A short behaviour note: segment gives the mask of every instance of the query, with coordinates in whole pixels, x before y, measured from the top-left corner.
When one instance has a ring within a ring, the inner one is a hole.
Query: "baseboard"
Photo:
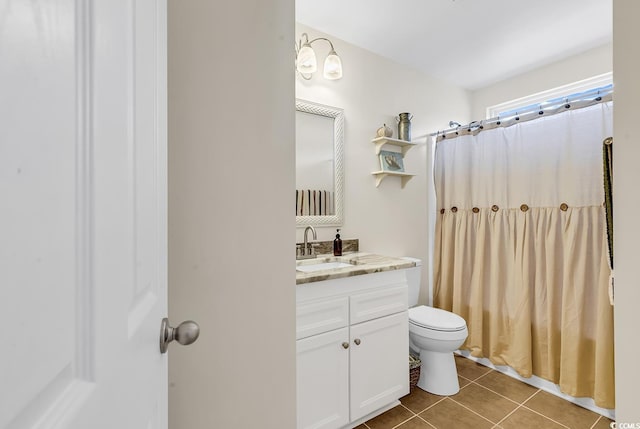
[[[369,420],[395,407],[401,403],[398,399],[390,404],[379,409],[343,427],[340,429],[351,429],[356,427]]]
[[[469,351],[465,350],[459,350],[454,353],[474,361],[532,386],[538,388],[563,399],[613,420],[615,420],[615,409],[608,409],[596,406],[592,398],[580,397],[574,397],[561,392],[559,386],[549,381],[536,376],[535,375],[529,378],[522,377],[512,368],[508,366],[496,366],[489,360],[485,358],[478,358],[471,356]]]

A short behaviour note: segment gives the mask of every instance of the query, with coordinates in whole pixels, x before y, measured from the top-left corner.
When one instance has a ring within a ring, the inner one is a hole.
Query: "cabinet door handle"
[[[344,349],[348,349],[349,348],[349,344],[348,342],[344,342],[343,341],[342,346]]]
[[[359,338],[355,338],[357,339],[354,339],[354,342],[356,345],[360,345],[361,344],[361,340]]]

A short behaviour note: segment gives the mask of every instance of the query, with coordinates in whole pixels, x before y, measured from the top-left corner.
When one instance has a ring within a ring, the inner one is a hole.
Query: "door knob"
[[[357,339],[354,339],[354,342],[356,345],[360,345],[361,344],[361,340],[359,338],[355,338]]]
[[[199,325],[193,321],[185,321],[183,322],[175,328],[170,326],[168,318],[164,318],[161,323],[160,342],[160,350],[162,354],[166,353],[169,343],[175,340],[182,345],[189,345],[196,341],[199,335],[200,331]]]
[[[344,349],[348,349],[349,348],[349,344],[348,342],[344,342],[343,341],[342,346]]]

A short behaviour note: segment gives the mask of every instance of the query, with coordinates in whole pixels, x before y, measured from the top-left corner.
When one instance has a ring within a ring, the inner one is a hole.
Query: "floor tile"
[[[460,388],[462,388],[469,384],[471,381],[463,377],[459,376],[458,375],[458,379]]]
[[[533,395],[538,389],[518,380],[497,371],[493,371],[477,380],[477,383],[491,390],[519,403],[523,402]]]
[[[407,408],[413,412],[417,414],[423,411],[434,404],[444,399],[444,396],[435,395],[416,387],[410,394],[400,398],[401,403]]]
[[[490,420],[494,423],[497,423],[516,408],[519,405],[492,392],[474,383],[472,383],[461,390],[458,394],[451,397],[455,402],[459,403]]]
[[[564,429],[564,427],[543,416],[525,408],[521,407],[499,424],[500,428],[507,429]],[[581,429],[587,429],[587,427]]]
[[[418,415],[438,429],[464,428],[483,429],[490,429],[495,425],[479,416],[448,398],[436,404],[427,410]]]
[[[544,391],[539,391],[523,405],[558,422],[572,429],[581,429],[590,428],[600,416],[600,415]]]
[[[366,425],[371,429],[390,429],[408,419],[412,417],[414,414],[401,405],[399,405],[366,422]]]
[[[611,427],[612,420],[606,417],[602,416],[593,427],[592,429],[610,429]]]
[[[363,424],[361,424],[356,427],[353,429],[369,429]]]
[[[396,429],[433,429],[434,427],[418,417],[415,417],[410,420],[397,427]]]
[[[488,372],[493,371],[492,369],[483,365],[477,363],[470,359],[463,357],[456,356],[455,358],[457,369],[459,375],[472,381],[485,374]]]

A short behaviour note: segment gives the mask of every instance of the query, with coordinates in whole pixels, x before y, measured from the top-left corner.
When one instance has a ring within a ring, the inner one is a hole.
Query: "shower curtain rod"
[[[526,106],[522,109],[507,111],[506,115],[478,121],[473,121],[468,124],[431,133],[429,136],[435,136],[437,142],[462,135],[475,135],[482,131],[492,129],[503,127],[508,127],[520,123],[529,121],[567,111],[591,106],[600,103],[611,101],[613,97],[613,87],[604,89],[589,91],[571,96],[553,100],[543,103]]]

